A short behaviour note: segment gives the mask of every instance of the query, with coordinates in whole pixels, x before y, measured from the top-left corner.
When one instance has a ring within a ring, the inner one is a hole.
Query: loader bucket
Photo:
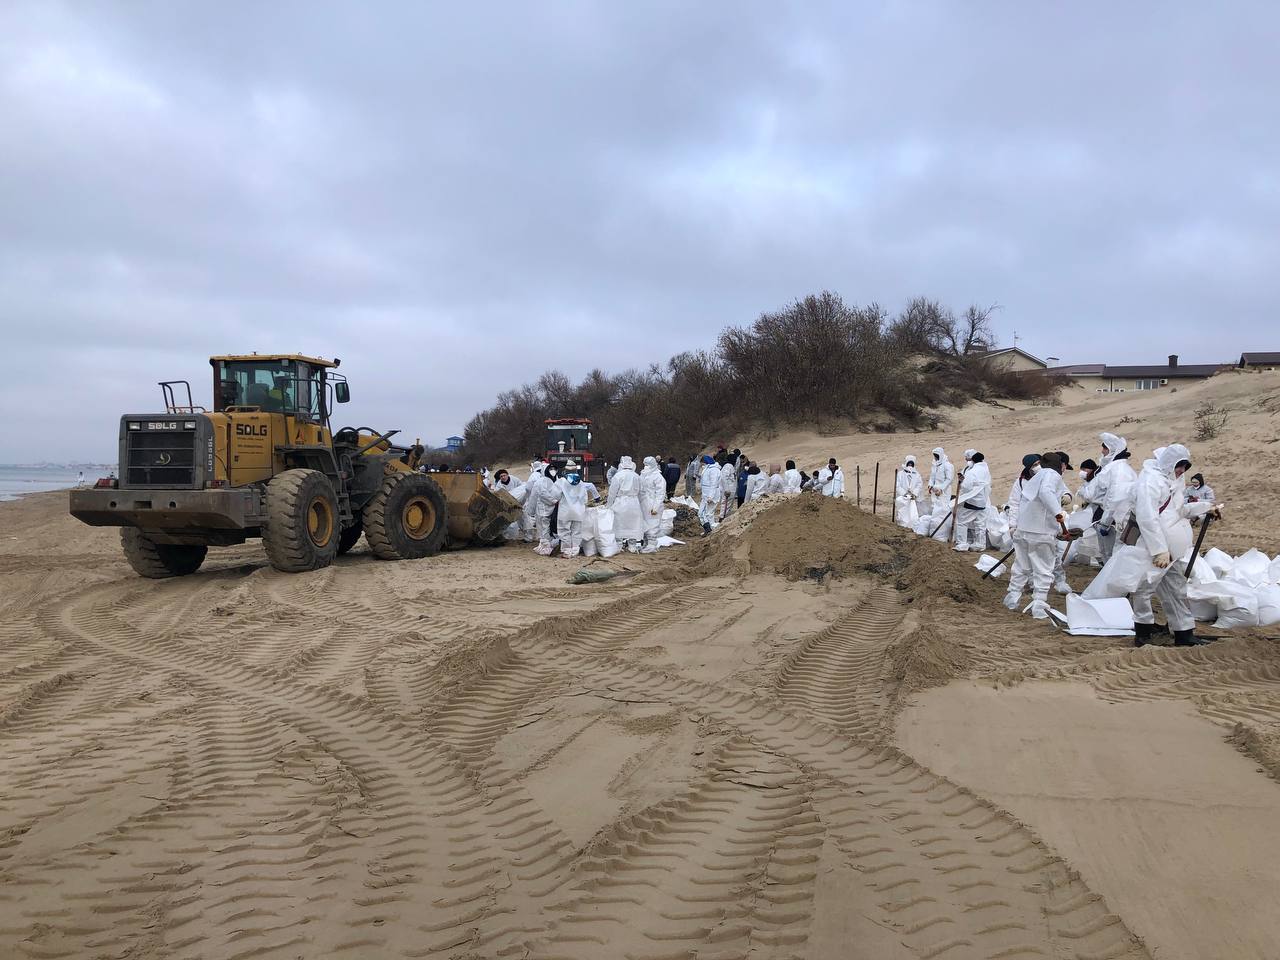
[[[433,473],[431,476],[444,492],[448,505],[448,532],[450,541],[455,544],[492,544],[502,542],[506,528],[524,515],[521,505],[508,493],[492,491],[485,487],[481,475],[474,473]]]

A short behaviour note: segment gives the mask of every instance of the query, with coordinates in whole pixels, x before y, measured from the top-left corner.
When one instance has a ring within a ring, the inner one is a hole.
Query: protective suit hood
[[[643,471],[648,472],[653,471],[658,469],[657,459],[651,456],[646,456],[643,461]]]
[[[1107,447],[1108,453],[1101,459],[1099,466],[1104,466],[1112,461],[1117,454],[1127,449],[1127,444],[1124,438],[1114,434],[1106,432],[1099,433],[1100,440]]]
[[[1190,461],[1190,450],[1182,444],[1174,443],[1154,451],[1154,459],[1157,469],[1166,476],[1173,477],[1176,465],[1183,460]]]
[[[972,461],[973,457],[977,451],[972,448],[964,450],[964,459],[967,461]]]
[[[618,463],[618,470],[635,470],[635,466],[634,462],[630,456],[622,456]]]
[[[948,460],[943,447],[933,448],[932,454],[938,457],[939,462],[945,462]]]

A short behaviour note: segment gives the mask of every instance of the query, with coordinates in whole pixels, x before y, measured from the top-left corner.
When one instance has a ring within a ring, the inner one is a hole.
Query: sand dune
[[[1280,863],[1273,837],[1280,801],[1280,656],[1262,630],[1199,650],[1127,649],[1123,641],[1066,637],[1000,609],[966,561],[841,504],[758,506],[687,550],[618,559],[642,575],[600,586],[567,586],[575,562],[537,558],[525,547],[457,552],[421,562],[378,563],[361,547],[329,569],[295,576],[272,572],[257,545],[215,552],[200,574],[178,581],[140,581],[120,559],[113,533],[80,526],[65,515],[65,494],[0,505],[0,828],[0,956],[61,957],[1130,957],[1266,957],[1280,939]],[[796,436],[751,442],[753,456],[891,464],[911,449],[983,447],[1002,481],[1022,450],[1060,445],[1080,455],[1123,417],[1135,447],[1188,435],[1181,422],[1205,395],[1230,407],[1228,434],[1194,452],[1222,498],[1239,507],[1221,535],[1244,546],[1274,538],[1276,378],[1234,375],[1170,394],[1100,398],[1077,391],[1063,407],[969,408],[939,435]]]

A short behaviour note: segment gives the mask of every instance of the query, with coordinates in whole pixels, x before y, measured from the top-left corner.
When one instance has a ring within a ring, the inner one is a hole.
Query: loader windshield
[[[264,359],[251,361],[220,361],[215,364],[215,410],[221,411],[231,407],[254,407],[269,412],[288,412],[307,419],[319,419],[322,388],[320,371],[313,370],[309,364],[293,360]]]

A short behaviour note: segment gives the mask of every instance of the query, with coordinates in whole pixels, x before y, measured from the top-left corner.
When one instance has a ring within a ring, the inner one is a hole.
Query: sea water
[[[76,487],[80,470],[63,467],[30,467],[0,466],[0,501],[16,499],[24,494]],[[86,470],[84,474],[85,485],[92,485],[99,475]]]

